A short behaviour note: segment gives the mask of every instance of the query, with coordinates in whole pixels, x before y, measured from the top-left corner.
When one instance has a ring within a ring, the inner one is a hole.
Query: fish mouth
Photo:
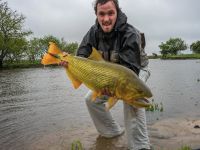
[[[145,98],[139,98],[141,99],[137,99],[133,102],[136,106],[137,107],[149,107],[151,105],[150,101]]]
[[[145,98],[139,98],[141,99],[136,99],[137,102],[145,103],[150,104],[149,100],[148,100]]]

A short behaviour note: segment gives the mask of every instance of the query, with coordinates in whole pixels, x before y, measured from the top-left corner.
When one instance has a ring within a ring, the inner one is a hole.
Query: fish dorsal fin
[[[92,52],[90,56],[88,57],[89,59],[99,61],[103,61],[104,60],[101,53],[100,52],[95,49],[97,48],[92,47]]]
[[[79,88],[82,83],[82,82],[75,78],[69,71],[69,70],[66,69],[67,74],[75,89]]]

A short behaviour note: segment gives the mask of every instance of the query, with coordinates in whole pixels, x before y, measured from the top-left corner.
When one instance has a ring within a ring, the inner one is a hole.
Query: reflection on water
[[[38,140],[42,136],[46,134],[60,132],[91,125],[92,123],[86,108],[83,98],[87,90],[83,85],[79,90],[74,90],[71,84],[66,77],[65,72],[62,68],[35,68],[33,69],[24,69],[6,70],[0,71],[0,143],[1,149],[14,149],[18,150],[25,149],[29,149],[30,144]],[[157,103],[162,102],[164,106],[164,113],[147,113],[147,118],[148,122],[154,121],[158,118],[162,118],[178,116],[186,116],[195,115],[197,118],[200,113],[200,96],[199,92],[200,86],[198,79],[200,79],[200,60],[169,60],[165,61],[161,60],[150,60],[151,76],[147,84],[150,86],[154,95],[154,99]],[[122,103],[118,103],[112,110],[114,116],[119,123],[123,126],[123,116]]]

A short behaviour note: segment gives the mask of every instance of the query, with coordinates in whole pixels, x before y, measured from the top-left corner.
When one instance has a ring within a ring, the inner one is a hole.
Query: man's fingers
[[[104,88],[103,88],[101,92],[102,92],[103,95],[112,96],[112,93],[108,90],[110,89],[106,87]]]
[[[67,52],[63,52],[63,57],[65,57],[69,54]]]
[[[68,67],[68,62],[64,61],[62,61],[58,64],[65,67]]]

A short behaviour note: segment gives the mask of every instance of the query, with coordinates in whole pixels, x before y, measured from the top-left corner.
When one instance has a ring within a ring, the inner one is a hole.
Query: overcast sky
[[[188,45],[195,41],[200,40],[200,17],[199,13],[200,9],[200,0],[119,0],[119,4],[122,10],[126,14],[128,18],[128,22],[137,28],[145,33],[147,45],[146,46],[146,52],[149,54],[154,53],[159,53],[160,50],[158,46],[161,42],[165,42],[171,37],[179,37],[183,39]],[[80,43],[82,39],[85,34],[94,23],[96,17],[93,10],[93,0],[7,0],[8,5],[11,9],[23,14],[26,18],[24,25],[25,29],[29,29],[34,32],[33,37],[42,37],[45,35],[52,35],[61,38],[63,37],[66,41],[71,42],[76,42]]]

